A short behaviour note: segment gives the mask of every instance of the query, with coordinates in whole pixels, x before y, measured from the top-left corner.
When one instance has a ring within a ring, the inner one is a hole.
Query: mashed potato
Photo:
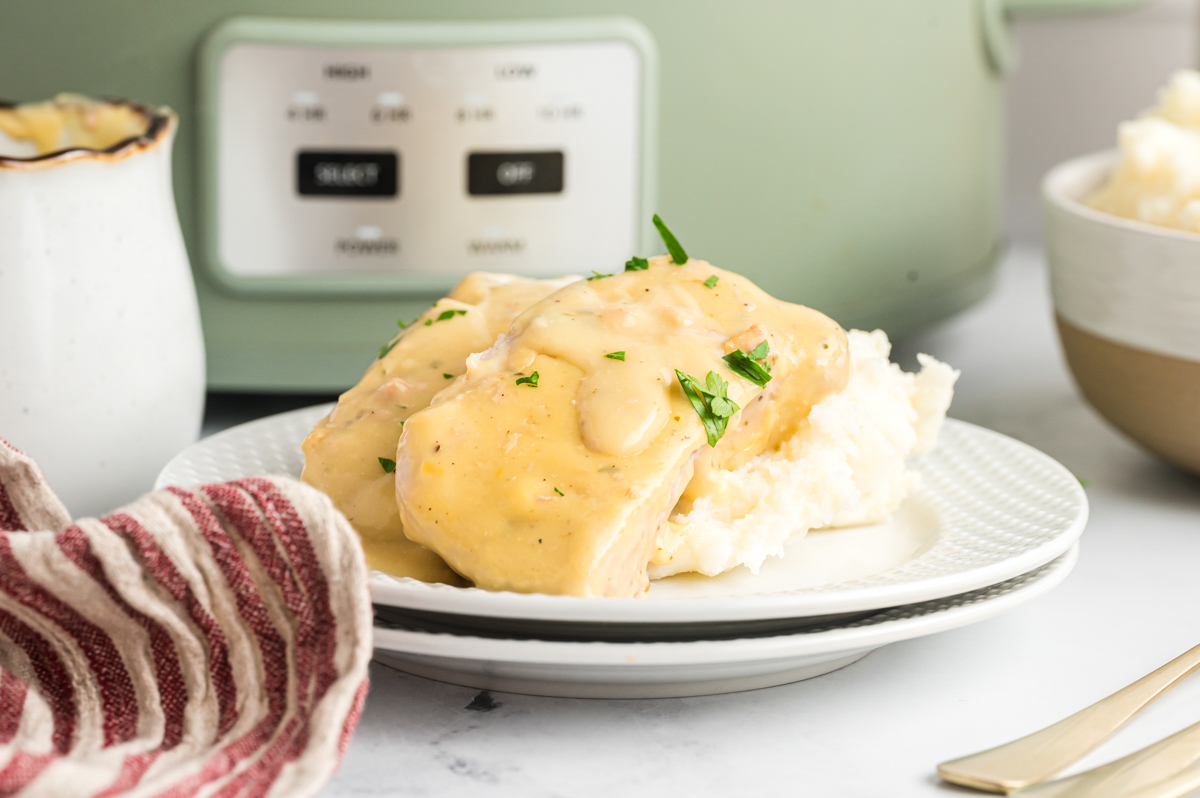
[[[906,373],[888,360],[891,346],[884,332],[848,332],[852,366],[851,380],[844,390],[826,397],[813,407],[805,426],[778,451],[760,455],[736,471],[720,473],[720,487],[714,495],[698,499],[688,513],[674,516],[662,530],[650,568],[651,579],[694,570],[711,576],[743,564],[756,573],[767,556],[782,556],[784,542],[811,529],[872,523],[887,519],[898,508],[920,476],[906,469],[905,457],[932,449],[949,406],[959,372],[927,355],[919,355],[920,373]]]
[[[1160,91],[1158,105],[1135,120],[1122,123],[1119,128],[1120,161],[1109,182],[1087,203],[1092,207],[1111,214],[1167,227],[1200,232],[1200,71],[1186,70],[1175,73],[1167,86]]]

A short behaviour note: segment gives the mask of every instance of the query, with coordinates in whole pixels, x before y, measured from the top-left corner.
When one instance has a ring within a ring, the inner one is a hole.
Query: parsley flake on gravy
[[[604,355],[605,358],[621,361],[625,361],[625,351],[615,351]]]
[[[442,376],[446,379],[454,379],[454,375],[453,375],[449,373],[443,373],[444,374]]]
[[[634,256],[625,263],[625,271],[631,271],[648,270],[648,260],[637,256]]]
[[[381,457],[377,457],[378,460],[384,472],[389,474],[394,472],[396,467],[396,461],[392,459]]]
[[[381,347],[377,352],[377,359],[381,359],[387,355],[400,339],[398,337],[393,339]],[[397,325],[400,330],[405,330],[409,326],[415,324],[418,319],[412,321],[407,323],[402,319],[397,319]],[[432,323],[432,321],[426,321],[427,325]]]
[[[377,359],[381,360],[391,351],[398,342],[399,338],[395,338],[382,346],[377,352]]]
[[[534,388],[538,387],[539,373],[535,370],[530,376],[519,378],[515,381],[517,385],[522,385],[526,384]]]
[[[715,287],[719,280],[719,278],[717,275],[713,275],[706,279],[703,284],[707,287],[711,289]]]
[[[556,494],[561,497],[565,496],[565,494],[556,487],[552,488]]]
[[[591,281],[600,279],[608,277],[613,275],[609,274],[601,273],[595,270],[592,270],[592,276],[586,278],[587,281]]]
[[[728,384],[713,371],[708,372],[703,386],[696,378],[675,369],[676,374],[683,392],[697,413],[704,427],[709,445],[715,447],[726,430],[728,419],[741,408],[726,396]]]
[[[686,264],[689,258],[686,252],[677,239],[657,214],[655,214],[652,219],[670,254],[673,262],[677,265],[682,265]]]
[[[426,319],[424,323],[425,326],[431,326],[433,323],[448,320],[460,315],[466,315],[467,311],[464,309],[450,309],[441,312],[436,318]]]
[[[723,357],[731,371],[761,387],[771,380],[770,366],[763,361],[769,352],[769,344],[765,339],[749,353],[737,349]]]

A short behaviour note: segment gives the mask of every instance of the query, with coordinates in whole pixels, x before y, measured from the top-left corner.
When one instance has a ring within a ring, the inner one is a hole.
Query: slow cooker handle
[[[994,70],[1003,77],[1017,65],[1018,53],[1009,30],[1009,19],[1015,15],[1033,16],[1089,12],[1104,12],[1119,11],[1145,4],[1146,0],[982,0],[982,19],[984,39],[989,60]]]

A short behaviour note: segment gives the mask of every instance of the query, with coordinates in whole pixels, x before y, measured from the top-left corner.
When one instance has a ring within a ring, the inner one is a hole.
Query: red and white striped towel
[[[33,461],[0,439],[0,796],[308,796],[317,792],[338,766],[366,697],[372,618],[365,563],[356,534],[323,494],[288,478],[251,478],[189,490],[159,490],[102,519],[72,521]]]

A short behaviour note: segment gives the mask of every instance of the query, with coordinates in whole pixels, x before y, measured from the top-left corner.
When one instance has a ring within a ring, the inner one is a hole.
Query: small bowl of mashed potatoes
[[[1119,149],[1076,158],[1053,169],[1043,181],[1046,245],[1058,330],[1068,364],[1084,396],[1103,416],[1149,450],[1181,468],[1200,474],[1200,71],[1177,72],[1160,92],[1158,105],[1118,127]]]

